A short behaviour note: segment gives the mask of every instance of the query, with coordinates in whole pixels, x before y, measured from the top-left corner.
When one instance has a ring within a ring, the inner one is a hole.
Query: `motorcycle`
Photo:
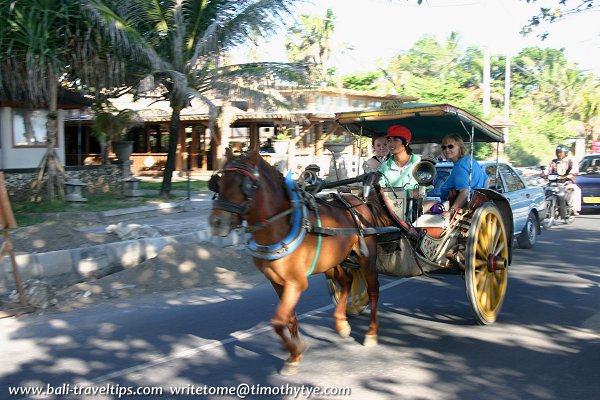
[[[556,174],[550,174],[547,176],[548,182],[545,189],[546,210],[546,214],[542,220],[542,224],[545,229],[549,229],[560,220],[567,224],[573,223],[575,219],[575,214],[573,209],[568,200],[568,196],[573,190],[566,187],[568,183],[564,177],[560,177]]]

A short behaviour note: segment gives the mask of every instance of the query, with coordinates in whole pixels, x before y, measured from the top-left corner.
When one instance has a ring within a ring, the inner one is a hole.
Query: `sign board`
[[[597,140],[592,142],[592,153],[600,153],[600,140]]]

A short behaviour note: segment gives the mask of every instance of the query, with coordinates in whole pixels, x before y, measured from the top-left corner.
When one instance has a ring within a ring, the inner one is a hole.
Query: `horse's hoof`
[[[378,344],[378,339],[377,335],[365,335],[365,336],[363,344],[366,347],[370,347],[377,346]]]
[[[290,376],[295,375],[298,373],[300,361],[290,362],[285,361],[284,365],[280,371],[280,375],[285,376]]]
[[[336,324],[336,329],[340,337],[345,338],[349,337],[351,332],[351,328],[350,324],[346,321],[339,322],[341,323]]]

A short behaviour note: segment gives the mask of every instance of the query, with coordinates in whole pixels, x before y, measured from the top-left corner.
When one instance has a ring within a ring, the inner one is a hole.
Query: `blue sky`
[[[560,22],[543,26],[539,33],[545,29],[551,34],[544,42],[537,37],[535,32],[524,38],[518,32],[541,6],[555,6],[559,0],[542,0],[533,5],[521,0],[425,0],[419,7],[416,0],[316,0],[299,6],[297,12],[324,16],[327,8],[333,8],[336,30],[332,39],[335,48],[331,62],[342,74],[374,69],[380,59],[384,61],[391,56],[407,50],[422,36],[430,33],[442,42],[453,30],[460,34],[460,46],[464,48],[471,45],[482,47],[487,46],[492,55],[516,54],[525,47],[536,46],[543,48],[564,48],[568,60],[579,65],[580,69],[591,70],[600,76],[600,12],[596,11],[571,16]],[[283,33],[271,39],[270,44],[261,44],[260,49],[268,60],[285,60],[283,45]],[[340,51],[350,44],[354,50]]]

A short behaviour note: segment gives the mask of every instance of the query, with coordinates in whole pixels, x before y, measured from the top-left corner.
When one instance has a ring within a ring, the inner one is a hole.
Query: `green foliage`
[[[496,144],[484,143],[474,143],[474,149],[473,153],[476,160],[487,160],[494,159],[496,155]]]
[[[346,142],[345,141],[345,139],[344,135],[329,135],[328,140],[327,138],[327,143],[333,143],[337,144]]]
[[[289,59],[295,62],[301,62],[311,66],[311,77],[314,84],[329,83],[331,70],[328,69],[327,63],[330,57],[331,51],[331,37],[335,29],[335,17],[331,9],[327,9],[326,13],[324,17],[313,15],[303,14],[298,17],[298,23],[288,28],[285,45],[287,55]]]
[[[196,180],[190,179],[190,190],[195,191],[208,190],[208,182],[201,180]],[[161,182],[155,182],[143,181],[139,183],[140,189],[145,190],[160,190]],[[180,191],[186,191],[188,183],[187,181],[178,181],[172,183],[172,189]]]
[[[151,204],[156,204],[158,200],[158,192],[161,187],[161,182],[157,182],[141,181],[139,189],[146,190],[156,191],[155,194],[149,194],[142,197],[134,198],[117,197],[110,193],[97,195],[87,195],[88,202],[73,204],[64,200],[60,200],[37,202],[13,202],[12,207],[18,226],[28,226],[43,222],[47,219],[43,216],[46,213],[69,212],[100,212],[109,210],[141,206]],[[175,199],[181,198],[181,192],[186,192],[188,188],[188,181],[178,181],[173,183],[172,189],[180,192],[178,196],[170,196],[170,199]],[[190,190],[193,192],[207,190],[208,186],[207,182],[202,180],[190,180]]]
[[[127,128],[130,128],[141,120],[136,111],[129,109],[109,111],[107,110],[95,113],[95,118],[92,130],[93,135],[102,143],[104,143],[108,140],[113,141],[117,141],[125,139],[127,134]]]
[[[524,166],[533,166],[546,164],[548,161],[548,159],[542,159],[542,154],[535,154],[531,152],[532,147],[528,147],[526,142],[522,140],[516,141],[508,147],[507,152],[510,159],[513,165],[517,167]]]
[[[84,203],[78,203],[76,209],[72,203],[63,200],[59,200],[40,202],[31,202],[13,203],[12,205],[15,215],[22,213],[50,213],[55,212],[78,211],[94,212],[103,211],[114,209],[133,207],[145,204],[148,200],[143,198],[130,199],[121,197],[121,199],[109,193],[107,194],[85,196],[89,200]]]
[[[410,82],[406,86],[406,94],[420,97],[420,101],[427,103],[448,103],[468,110],[478,114],[480,109],[480,100],[468,89],[460,86],[460,82],[453,78],[449,78],[445,80],[436,79],[435,77],[413,77]]]
[[[367,91],[374,90],[378,88],[378,81],[381,77],[381,73],[377,72],[366,72],[368,73],[349,75],[342,77],[342,83],[344,88],[348,89],[359,90],[363,90]]]
[[[130,0],[125,7],[120,0],[81,0],[97,24],[111,40],[112,44],[131,60],[135,60],[136,72],[143,79],[137,94],[142,95],[151,91],[169,102],[172,111],[167,160],[163,177],[161,195],[167,196],[171,189],[172,174],[174,170],[181,110],[190,106],[192,99],[197,99],[207,107],[212,131],[218,110],[214,98],[242,97],[253,101],[254,107],[270,107],[274,98],[270,94],[277,79],[288,79],[303,72],[302,66],[295,64],[271,63],[254,63],[243,65],[229,65],[225,60],[226,53],[233,48],[257,38],[268,36],[285,15],[289,15],[295,0],[277,0],[243,1],[236,0],[194,1],[167,0],[163,1]]]
[[[597,76],[586,74],[569,65],[562,49],[544,49],[532,47],[524,49],[511,60],[511,88],[510,121],[516,124],[509,131],[508,155],[511,161],[519,165],[538,162],[552,156],[555,145],[583,134],[589,147],[600,122],[598,111],[600,107],[600,81]],[[429,35],[418,40],[411,49],[392,58],[383,72],[386,90],[418,97],[420,103],[449,103],[465,109],[481,118],[483,94],[482,82],[483,64],[483,50],[472,46],[462,52],[458,50],[458,38],[452,35],[444,42],[439,42]],[[491,57],[491,115],[503,115],[506,57]],[[475,155],[481,159],[495,157],[495,149],[484,144],[475,147]]]
[[[286,133],[279,133],[273,136],[275,137],[272,137],[276,140],[287,140],[291,139],[291,135],[290,135]]]
[[[372,139],[368,137],[363,136],[362,138],[361,136],[354,134],[352,134],[353,143],[354,141],[358,147],[362,149],[366,149],[370,146],[372,145]]]

